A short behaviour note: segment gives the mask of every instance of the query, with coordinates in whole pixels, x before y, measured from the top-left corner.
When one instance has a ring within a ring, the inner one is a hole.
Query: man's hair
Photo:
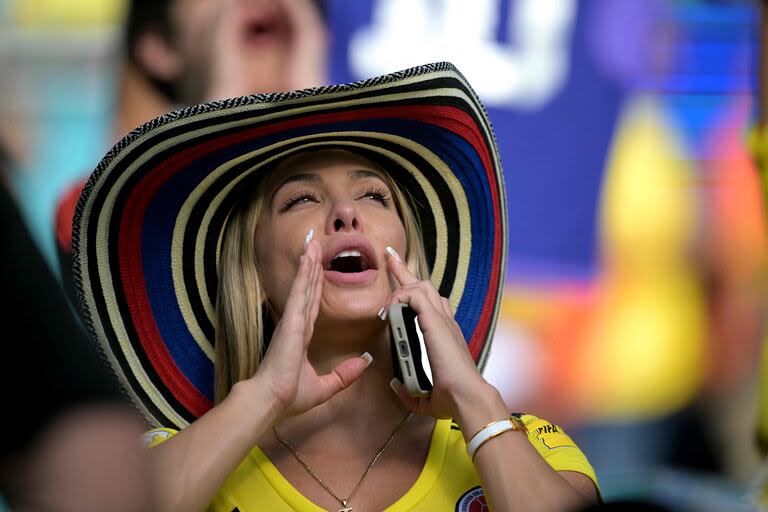
[[[174,36],[174,29],[171,19],[171,12],[173,0],[129,0],[127,7],[123,37],[124,52],[130,62],[152,85],[156,89],[167,98],[170,102],[175,103],[179,100],[175,82],[159,79],[148,71],[137,55],[137,45],[141,37],[148,32],[154,32],[164,39],[170,46],[173,42]]]

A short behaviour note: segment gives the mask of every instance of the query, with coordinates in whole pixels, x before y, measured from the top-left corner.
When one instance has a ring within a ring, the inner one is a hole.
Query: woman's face
[[[282,162],[267,179],[264,205],[256,233],[256,250],[262,284],[272,306],[281,314],[304,250],[304,240],[309,230],[314,229],[314,238],[321,248],[324,277],[320,316],[324,320],[347,320],[372,319],[390,296],[391,287],[385,263],[386,246],[390,246],[405,256],[406,240],[405,231],[396,209],[392,192],[384,179],[380,168],[361,156],[340,149],[301,154]]]

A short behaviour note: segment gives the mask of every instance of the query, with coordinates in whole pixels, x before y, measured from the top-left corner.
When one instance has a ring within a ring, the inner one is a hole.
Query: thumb
[[[335,394],[348,387],[359,378],[372,361],[372,356],[367,352],[359,357],[350,358],[337,365],[332,371],[319,377],[320,385],[321,402],[327,401]]]

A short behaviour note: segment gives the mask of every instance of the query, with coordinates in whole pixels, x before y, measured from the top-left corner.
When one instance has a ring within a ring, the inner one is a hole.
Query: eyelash
[[[301,191],[289,197],[288,199],[284,201],[279,211],[284,212],[291,208],[297,204],[305,202],[304,200],[310,200],[316,202],[318,201],[318,196],[314,192],[306,191]]]
[[[370,197],[375,200],[380,202],[384,207],[388,207],[390,199],[388,192],[385,188],[380,188],[372,187],[366,191],[361,197]]]
[[[308,191],[299,191],[285,200],[279,210],[280,212],[284,212],[290,209],[294,206],[308,201],[319,202],[318,196],[314,192]],[[371,187],[362,194],[359,198],[364,198],[369,197],[374,200],[380,202],[384,207],[388,207],[390,203],[390,199],[388,191],[384,188]]]

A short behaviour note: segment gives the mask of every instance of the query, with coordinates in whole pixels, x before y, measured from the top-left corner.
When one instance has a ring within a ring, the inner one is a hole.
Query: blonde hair
[[[237,382],[252,377],[258,369],[261,358],[266,348],[265,335],[271,336],[271,332],[265,334],[265,321],[270,321],[269,303],[261,284],[256,253],[255,234],[265,201],[264,180],[262,180],[256,191],[243,205],[232,212],[224,234],[219,262],[215,325],[215,403],[221,402]],[[420,228],[410,202],[388,173],[382,169],[385,180],[391,191],[397,211],[404,227],[406,238],[406,266],[418,279],[428,279],[429,272]]]

